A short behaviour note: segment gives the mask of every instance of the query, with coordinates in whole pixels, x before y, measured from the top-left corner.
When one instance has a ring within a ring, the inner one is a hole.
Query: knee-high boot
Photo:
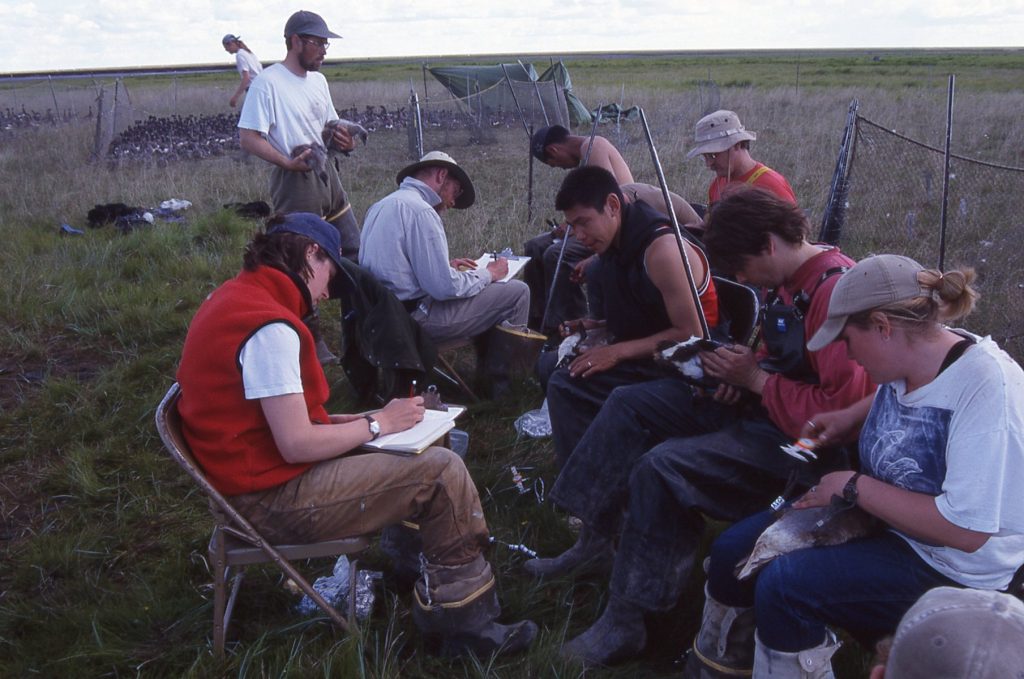
[[[755,617],[753,608],[737,608],[724,605],[709,595],[705,586],[706,597],[701,627],[694,641],[683,674],[684,679],[724,679],[728,677],[751,677],[754,654]]]
[[[815,647],[796,652],[781,652],[765,646],[757,636],[756,640],[753,673],[753,679],[835,679],[831,664],[831,658],[841,645],[832,631],[827,631],[825,642]]]
[[[501,612],[495,588],[495,582],[490,566],[481,556],[467,564],[450,567],[422,562],[421,577],[414,589],[415,604],[413,610],[414,621],[429,641],[438,644],[440,655],[451,656],[469,653],[485,656],[495,653],[515,653],[526,649],[532,642],[538,631],[537,625],[528,619],[508,625],[496,622]]]

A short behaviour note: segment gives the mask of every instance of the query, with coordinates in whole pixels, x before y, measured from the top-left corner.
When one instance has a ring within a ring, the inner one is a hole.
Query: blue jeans
[[[681,379],[664,377],[669,374],[667,369],[655,364],[653,360],[631,360],[622,362],[611,369],[586,378],[570,376],[567,368],[554,369],[547,381],[546,392],[552,427],[554,448],[559,468],[563,467],[600,412],[603,416],[615,414],[607,404],[613,391],[617,388],[655,380],[679,383],[688,391]],[[542,358],[540,364],[551,359]],[[538,371],[543,373],[543,367]]]
[[[614,537],[620,527],[621,517],[629,498],[630,477],[638,460],[659,443],[672,436],[689,436],[720,429],[736,419],[736,411],[706,398],[696,397],[693,389],[681,379],[670,377],[615,388],[586,428],[562,469],[550,495],[556,504],[584,521],[588,527],[605,536]]]
[[[959,586],[926,564],[901,537],[889,530],[840,545],[802,549],[780,556],[747,580],[739,581],[733,576],[736,564],[748,556],[756,540],[773,519],[769,512],[762,512],[737,523],[722,533],[712,546],[708,582],[708,594],[725,605],[737,607],[755,607],[758,636],[767,647],[784,652],[796,652],[819,645],[824,641],[826,626],[842,628],[868,647],[883,636],[893,634],[902,616],[923,593],[936,586]]]

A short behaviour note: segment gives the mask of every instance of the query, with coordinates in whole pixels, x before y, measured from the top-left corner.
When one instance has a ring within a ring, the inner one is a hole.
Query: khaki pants
[[[530,302],[530,291],[526,284],[514,279],[507,282],[490,283],[474,296],[449,300],[431,300],[427,315],[417,308],[411,315],[423,328],[432,341],[439,343],[458,338],[479,336],[505,320],[514,325],[526,325]]]
[[[314,171],[300,172],[287,171],[275,166],[270,178],[270,191],[275,211],[283,213],[306,212],[317,214],[336,227],[340,233],[342,255],[356,262],[359,246],[359,231],[357,222],[341,181],[338,156],[330,155],[326,164],[327,184]]]
[[[424,554],[430,563],[449,566],[466,564],[479,556],[488,539],[488,533],[476,488],[461,459],[449,449],[432,446],[419,455],[405,456],[382,453],[351,454],[318,463],[305,473],[283,485],[267,490],[232,497],[228,500],[270,540],[278,543],[314,541],[370,534],[407,519],[419,525]]]

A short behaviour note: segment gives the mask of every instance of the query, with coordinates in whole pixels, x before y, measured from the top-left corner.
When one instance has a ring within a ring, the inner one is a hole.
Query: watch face
[[[369,415],[364,415],[364,418],[367,420],[370,434],[371,434],[372,440],[376,439],[381,433],[381,429],[379,423]]]

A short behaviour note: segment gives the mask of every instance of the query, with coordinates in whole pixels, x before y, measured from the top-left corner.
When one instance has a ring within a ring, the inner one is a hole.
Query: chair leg
[[[358,623],[356,617],[356,593],[357,587],[358,565],[357,559],[350,559],[349,578],[349,591],[348,622],[356,630]]]
[[[475,402],[479,402],[480,399],[454,368],[451,362],[439,353],[436,360],[443,366],[444,370],[435,366],[435,371],[450,381],[456,384]]]
[[[225,639],[225,612],[227,596],[225,591],[227,574],[226,569],[226,558],[223,534],[219,526],[214,528],[213,548],[210,555],[213,563],[214,591],[213,630],[214,652],[217,657],[222,657],[224,653]]]

